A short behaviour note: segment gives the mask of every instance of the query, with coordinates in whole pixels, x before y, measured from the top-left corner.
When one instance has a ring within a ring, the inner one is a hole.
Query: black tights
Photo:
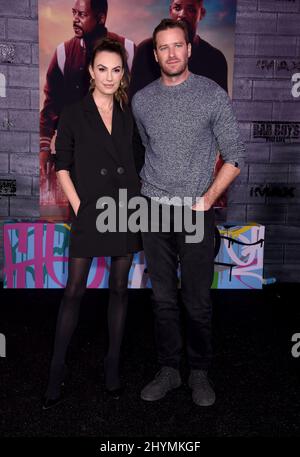
[[[49,398],[56,398],[59,394],[63,368],[65,363],[66,354],[70,341],[78,322],[81,300],[86,288],[87,279],[91,264],[93,258],[69,258],[68,267],[68,278],[65,290],[58,314],[53,355],[51,363],[50,376],[46,396]],[[132,254],[128,254],[127,256],[111,257],[111,267],[109,281],[110,297],[109,295],[108,318],[109,346],[105,361],[105,382],[107,388],[112,389],[120,387],[119,372],[119,359],[127,312],[128,294],[127,287],[128,279],[128,275],[132,261]]]

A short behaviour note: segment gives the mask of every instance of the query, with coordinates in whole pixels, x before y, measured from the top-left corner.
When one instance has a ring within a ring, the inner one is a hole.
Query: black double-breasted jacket
[[[128,106],[121,108],[118,102],[114,100],[112,120],[112,133],[109,133],[99,113],[92,94],[88,93],[82,100],[64,108],[59,121],[55,146],[56,150],[55,165],[56,171],[63,170],[68,170],[80,200],[80,205],[76,216],[72,210],[72,221],[70,239],[70,256],[75,257],[116,256],[138,251],[142,249],[140,233],[120,232],[118,225],[119,206],[128,203],[119,201],[119,189],[126,189],[128,198],[139,196],[140,184],[134,160],[134,148],[142,147],[140,142],[131,111]],[[116,202],[116,231],[99,232],[96,225],[96,220],[100,213],[108,208],[105,204],[102,208],[96,208],[96,202],[101,197],[110,197]]]

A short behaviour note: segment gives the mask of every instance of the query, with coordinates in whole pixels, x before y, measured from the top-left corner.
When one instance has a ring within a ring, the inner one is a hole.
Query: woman
[[[96,45],[93,51],[89,67],[91,78],[90,92],[79,102],[65,108],[60,117],[56,141],[56,169],[58,178],[74,212],[70,236],[68,278],[58,316],[53,354],[48,385],[42,406],[46,410],[61,401],[61,387],[66,373],[65,358],[70,339],[77,325],[81,298],[85,291],[88,274],[93,257],[111,256],[111,266],[109,282],[110,293],[108,313],[109,347],[104,361],[105,381],[106,389],[115,399],[119,398],[121,391],[119,371],[119,359],[127,308],[127,284],[133,253],[142,249],[140,234],[125,232],[99,232],[96,225],[97,218],[102,211],[96,207],[97,200],[102,196],[114,198],[117,208],[127,203],[119,201],[119,189],[127,189],[128,199],[139,194],[139,179],[136,172],[133,154],[133,143],[138,144],[139,140],[131,112],[126,105],[127,99],[126,90],[127,84],[126,71],[126,52],[119,42],[106,38]]]

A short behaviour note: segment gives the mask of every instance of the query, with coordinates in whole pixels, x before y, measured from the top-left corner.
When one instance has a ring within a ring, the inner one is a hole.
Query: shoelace
[[[171,372],[164,369],[162,369],[155,375],[155,379],[161,378],[163,380],[168,380],[170,378],[171,374]]]
[[[209,384],[209,381],[207,375],[204,373],[194,373],[192,376],[192,383],[195,384]]]
[[[210,387],[210,383],[208,378],[207,375],[201,373],[197,373],[192,376],[192,385],[198,387]]]

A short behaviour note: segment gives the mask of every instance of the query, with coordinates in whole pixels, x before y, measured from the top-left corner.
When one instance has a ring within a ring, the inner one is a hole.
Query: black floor
[[[126,389],[124,396],[118,402],[106,397],[103,391],[103,369],[102,362],[106,346],[106,308],[108,294],[106,290],[92,290],[87,292],[82,303],[80,324],[71,344],[68,360],[71,376],[67,388],[67,401],[51,410],[45,411],[41,410],[41,398],[46,384],[58,306],[63,290],[1,290],[0,331],[6,338],[6,358],[0,358],[1,381],[0,398],[0,437],[43,437],[48,436],[75,437],[181,437],[283,437],[300,436],[299,412],[300,400],[300,358],[294,358],[291,353],[293,333],[300,333],[300,285],[275,285],[260,291],[212,291],[214,306],[214,343],[215,355],[210,374],[215,386],[217,400],[214,406],[206,408],[197,407],[192,402],[190,393],[186,385],[159,402],[149,403],[142,401],[139,397],[140,390],[152,377],[157,369],[153,338],[153,322],[149,290],[130,291],[130,302],[124,346],[122,371]],[[185,381],[189,372],[183,360],[182,371]]]

